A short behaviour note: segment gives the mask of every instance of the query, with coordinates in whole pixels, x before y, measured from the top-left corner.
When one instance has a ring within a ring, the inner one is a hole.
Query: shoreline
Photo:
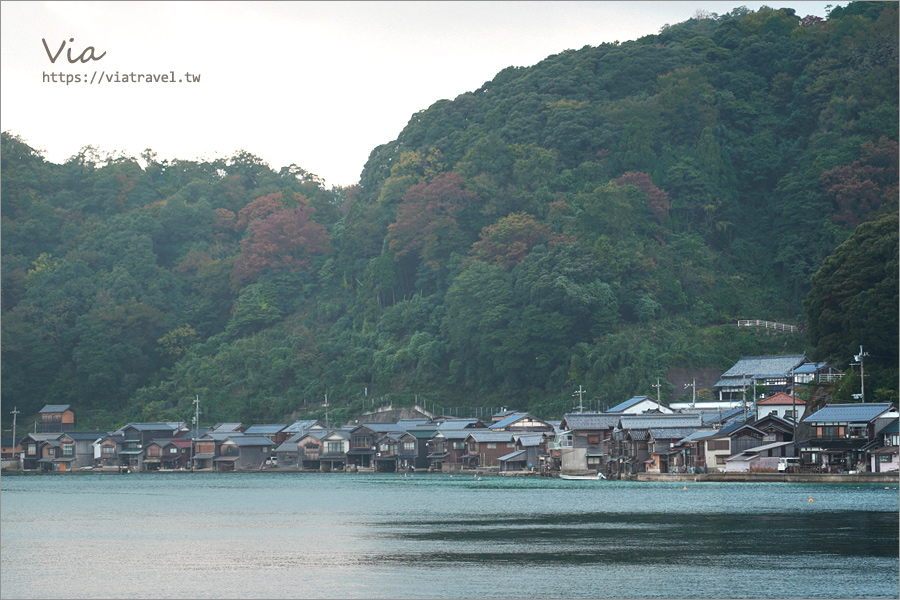
[[[760,483],[769,482],[792,483],[873,483],[900,484],[900,472],[880,473],[776,473],[702,473],[698,474],[680,473],[642,473],[626,476],[620,479],[612,478],[605,481],[672,482],[739,482]],[[288,473],[311,474],[326,473],[338,475],[376,473],[371,472],[320,471],[302,470],[291,468],[270,468],[260,470],[226,471],[201,470],[195,471],[169,470],[143,471],[136,474],[165,475],[169,474],[184,475],[221,474],[236,473],[258,473],[279,474]],[[426,471],[382,473],[377,473],[381,475],[397,475],[401,477],[408,475],[426,476],[431,475],[461,475],[515,477],[559,478],[559,474],[543,475],[539,473],[510,471],[504,472],[485,470],[468,470],[443,473],[430,473]],[[135,473],[121,472],[115,469],[97,469],[85,471],[53,472],[45,472],[26,470],[2,469],[2,475],[23,476],[112,475],[130,475]],[[598,481],[595,485],[603,485],[604,481]]]

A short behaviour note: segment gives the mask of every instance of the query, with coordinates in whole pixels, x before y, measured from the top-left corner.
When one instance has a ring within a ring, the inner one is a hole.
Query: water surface
[[[0,597],[14,598],[898,598],[899,494],[896,485],[745,483],[592,482],[551,479],[433,475],[315,474],[174,474],[9,476],[2,479]]]

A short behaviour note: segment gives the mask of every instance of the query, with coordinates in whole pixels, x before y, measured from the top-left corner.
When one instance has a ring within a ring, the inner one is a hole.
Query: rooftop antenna
[[[583,396],[584,390],[583,390],[581,385],[579,385],[579,389],[574,393],[573,392],[573,396],[577,395],[579,398],[579,413],[583,413]]]

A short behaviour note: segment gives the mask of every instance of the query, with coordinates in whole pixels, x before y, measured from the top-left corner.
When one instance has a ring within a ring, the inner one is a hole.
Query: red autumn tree
[[[263,220],[270,215],[276,212],[284,210],[286,207],[282,199],[282,192],[277,192],[260,197],[252,201],[239,211],[235,225],[236,231],[242,231],[252,222],[256,220]]]
[[[480,260],[508,266],[513,266],[522,260],[536,243],[547,242],[550,232],[550,225],[538,222],[533,216],[523,212],[518,212],[501,219],[496,223],[483,229],[481,233],[481,239],[473,245],[472,255]]]
[[[648,207],[653,218],[660,224],[667,215],[670,207],[670,203],[668,197],[668,193],[654,185],[650,177],[647,173],[639,172],[627,172],[620,177],[615,182],[618,186],[634,185],[646,195],[648,200]]]
[[[241,241],[241,253],[235,262],[235,279],[241,286],[254,280],[264,272],[294,272],[307,267],[313,255],[326,253],[328,249],[328,237],[326,229],[321,225],[309,219],[314,210],[304,203],[292,209],[285,209],[272,213],[265,218],[251,221],[248,227],[248,236]]]
[[[436,270],[440,268],[451,252],[462,250],[467,244],[467,237],[460,225],[460,219],[467,217],[478,198],[476,193],[464,189],[465,179],[457,173],[441,173],[429,183],[422,182],[413,186],[406,192],[398,209],[396,221],[388,227],[389,247],[398,259],[407,255],[418,255],[424,264]]]
[[[840,166],[823,173],[820,180],[825,191],[836,203],[836,212],[831,219],[835,222],[853,228],[862,223],[868,221],[896,206],[898,194],[898,143],[883,136],[876,144],[871,141],[864,143],[860,149],[860,158],[849,165]]]

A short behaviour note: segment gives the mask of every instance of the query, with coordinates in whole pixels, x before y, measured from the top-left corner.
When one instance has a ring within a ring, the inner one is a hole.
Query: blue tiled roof
[[[842,422],[867,423],[875,419],[891,409],[892,405],[888,403],[860,403],[858,404],[846,404],[828,405],[802,420],[805,423],[812,423],[817,422],[826,423],[838,423]]]
[[[243,433],[248,436],[272,434],[276,434],[284,430],[286,426],[282,424],[266,424],[262,425],[254,425],[248,428]]]
[[[820,363],[807,363],[800,366],[794,369],[795,374],[815,373],[819,369],[825,367],[827,363],[822,362]]]
[[[613,413],[617,412],[621,412],[645,400],[650,398],[647,396],[637,396],[629,399],[607,410],[607,412]]]
[[[273,442],[268,438],[260,436],[251,436],[239,435],[237,436],[229,436],[227,439],[239,446],[272,446]]]
[[[495,423],[490,424],[489,427],[492,429],[502,429],[528,416],[526,413],[515,413]]]
[[[63,412],[70,409],[70,405],[46,405],[38,412],[43,413],[58,413]]]

